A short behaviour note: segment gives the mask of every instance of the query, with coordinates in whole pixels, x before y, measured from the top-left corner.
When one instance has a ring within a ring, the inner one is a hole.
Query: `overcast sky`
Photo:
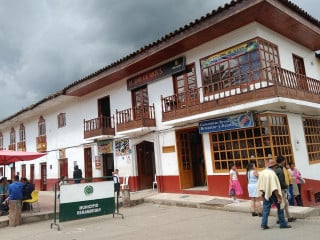
[[[230,1],[226,0],[0,0],[0,121],[31,105],[76,81],[116,61],[171,32],[206,14]],[[292,0],[316,19],[320,19],[319,0]]]

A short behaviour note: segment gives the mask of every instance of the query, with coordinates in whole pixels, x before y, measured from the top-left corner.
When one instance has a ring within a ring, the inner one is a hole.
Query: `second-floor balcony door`
[[[306,75],[304,62],[303,58],[302,58],[298,56],[293,54],[293,59],[295,72],[298,74],[297,79],[297,85],[298,89],[307,90],[308,90],[308,87],[306,79]]]
[[[147,86],[146,86],[141,87],[141,88],[133,90],[132,94],[133,100],[133,114],[134,120],[139,120],[143,118],[144,114],[147,116],[149,116],[149,112],[148,114],[149,108],[149,103]]]
[[[192,91],[197,89],[197,84],[195,70],[195,64],[190,64],[192,65],[188,65],[185,71],[181,73],[174,76],[174,90],[177,97],[176,102],[176,103],[178,107],[183,107],[191,104],[198,101],[198,96],[197,91]]]

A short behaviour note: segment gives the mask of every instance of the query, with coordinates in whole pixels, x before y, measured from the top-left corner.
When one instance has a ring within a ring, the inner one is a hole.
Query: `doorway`
[[[306,78],[306,74],[304,62],[303,58],[298,56],[294,54],[293,55],[293,60],[295,72],[296,73],[298,74],[297,79],[297,86],[299,89],[300,90],[308,90],[308,87]]]
[[[46,191],[47,189],[47,164],[45,163],[41,163],[40,166],[40,190],[42,191]]]
[[[144,141],[142,142],[136,146],[137,153],[138,175],[138,184],[139,190],[149,189],[152,188],[152,184],[154,180],[155,172],[156,174],[155,165],[154,144],[153,142]]]
[[[92,152],[90,147],[88,148],[84,148],[84,164],[85,178],[92,178]]]
[[[102,158],[103,172],[103,176],[112,176],[112,172],[114,171],[114,160],[113,153],[109,153],[105,154],[102,154]],[[109,178],[111,179],[107,179],[109,180],[113,180],[113,178]]]
[[[68,178],[68,158],[62,158],[64,159],[59,159],[59,174],[60,172],[59,177],[61,178],[62,176],[66,176],[64,177]]]
[[[177,142],[178,160],[179,164],[180,184],[181,188],[184,189],[195,187],[204,186],[206,185],[206,173],[203,150],[202,137],[198,132],[198,128],[193,128],[191,129],[187,129],[176,132]]]

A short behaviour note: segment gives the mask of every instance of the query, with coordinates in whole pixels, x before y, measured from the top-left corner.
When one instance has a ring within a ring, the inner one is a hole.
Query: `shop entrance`
[[[143,142],[137,145],[136,148],[137,152],[138,174],[138,182],[139,190],[149,189],[152,188],[152,182],[154,181],[155,171],[155,166],[154,147],[154,143],[145,141],[143,141]]]
[[[114,171],[114,161],[113,154],[111,153],[105,153],[107,154],[102,154],[102,158],[103,172],[103,176],[112,176],[112,172]],[[111,179],[107,179],[109,180],[113,180],[112,177]]]
[[[187,129],[176,132],[177,142],[180,180],[180,185],[182,189],[191,188],[193,187],[204,186],[206,185],[206,171],[204,162],[204,158],[202,140],[202,136],[198,132],[198,128],[194,128],[190,129]]]
[[[41,163],[40,166],[40,178],[41,176],[40,183],[40,190],[42,191],[46,191],[47,189],[47,164],[45,163]]]

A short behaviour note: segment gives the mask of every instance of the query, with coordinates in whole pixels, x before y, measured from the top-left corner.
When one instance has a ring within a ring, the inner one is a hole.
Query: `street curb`
[[[145,203],[182,207],[197,208],[202,209],[215,210],[219,210],[233,212],[251,213],[250,207],[247,202],[241,201],[238,203],[233,203],[230,201],[218,199],[213,199],[210,201],[202,202],[188,201],[161,199],[156,199],[151,197],[142,198],[133,200],[125,204],[121,201],[119,203],[119,208],[131,207]],[[54,215],[54,211],[46,211],[42,212],[38,212],[26,213],[22,215],[22,223],[25,224],[48,220],[53,219]],[[320,208],[304,207],[290,207],[290,212],[292,216],[297,218],[302,219],[313,216],[320,216]],[[0,228],[7,227],[9,226],[9,219],[0,219]],[[270,214],[272,216],[278,215],[276,209],[271,209]],[[59,219],[59,212],[56,213],[56,218]]]

